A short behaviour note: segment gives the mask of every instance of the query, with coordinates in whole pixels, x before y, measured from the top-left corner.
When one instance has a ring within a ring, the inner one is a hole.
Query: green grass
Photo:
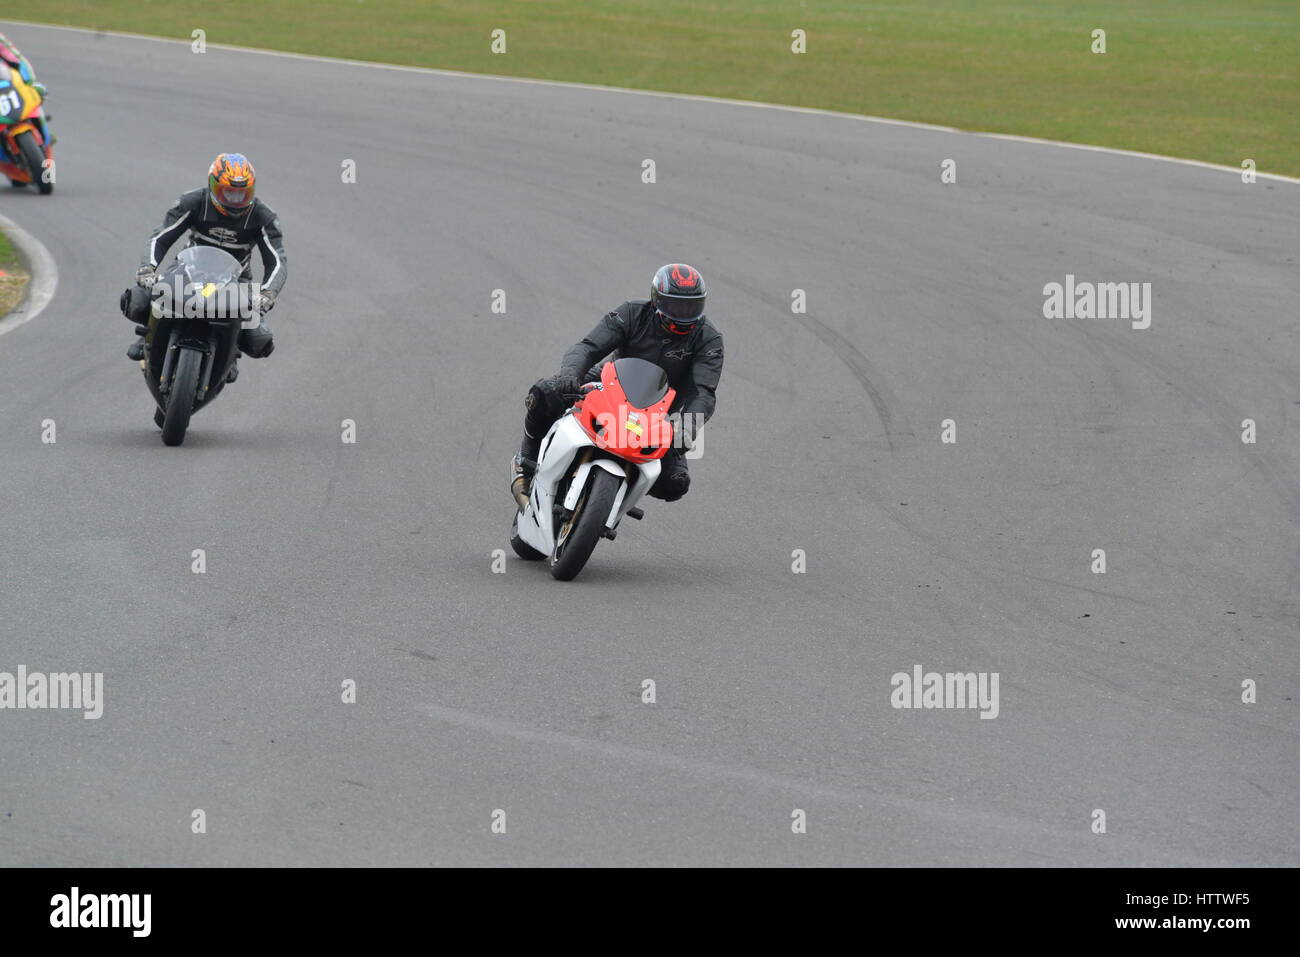
[[[25,270],[10,241],[4,233],[0,230],[0,318],[2,318],[21,302],[28,278]]]
[[[48,22],[184,37],[202,26],[209,41],[425,66],[771,101],[1176,155],[1235,166],[1252,157],[1260,170],[1300,176],[1300,5],[1296,0],[925,0],[887,3],[853,0],[376,0],[171,0],[166,5],[127,0],[41,0],[35,15]],[[488,35],[495,27],[507,30],[508,53],[493,56]],[[1090,53],[1092,29],[1106,29],[1108,53]],[[790,53],[791,30],[807,31],[807,54]],[[17,35],[15,39],[40,69],[40,48]]]
[[[3,231],[0,231],[0,269],[10,271],[20,264],[15,250],[12,244]]]

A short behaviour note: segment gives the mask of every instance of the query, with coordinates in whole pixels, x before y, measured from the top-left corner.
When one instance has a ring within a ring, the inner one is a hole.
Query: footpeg
[[[644,518],[644,511],[638,507],[632,507],[627,510],[626,515],[634,519],[639,520]]]

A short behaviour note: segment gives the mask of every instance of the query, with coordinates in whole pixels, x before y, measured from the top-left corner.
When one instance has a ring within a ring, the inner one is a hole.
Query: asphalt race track
[[[388,69],[3,24],[50,86],[59,178],[53,197],[5,190],[0,209],[47,245],[59,267],[59,291],[43,314],[0,340],[0,670],[104,672],[103,718],[50,710],[0,711],[0,865],[472,864],[1297,865],[1297,637],[1300,633],[1300,185],[1132,156],[733,104]],[[524,391],[611,306],[646,294],[655,267],[676,259],[701,268],[727,349],[727,366],[690,495],[675,505],[653,502],[568,585],[510,554],[504,575],[491,571],[512,517],[505,464],[519,437]],[[117,304],[152,227],[222,149],[248,152],[285,229],[290,280],[271,318],[278,349],[196,417],[183,448],[163,448]],[[1043,286],[1070,275],[1092,282],[1151,282],[1153,321],[1043,318]],[[924,671],[998,673],[999,712],[893,708],[891,675]],[[791,314],[792,289],[806,290],[807,314]],[[957,184],[939,181],[946,158],[957,161]],[[507,314],[491,313],[493,289],[506,291]],[[807,834],[792,834],[793,809],[807,812]],[[656,160],[657,183],[642,183],[642,159]],[[356,444],[341,442],[341,420],[356,421]],[[957,442],[940,442],[942,420],[954,419]]]

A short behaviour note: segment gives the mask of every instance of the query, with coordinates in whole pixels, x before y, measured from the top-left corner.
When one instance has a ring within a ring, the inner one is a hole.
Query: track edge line
[[[0,335],[10,332],[40,315],[54,297],[58,283],[58,269],[53,257],[42,242],[7,216],[0,214],[0,226],[13,243],[28,270],[30,277],[23,299],[15,310],[0,319]]]

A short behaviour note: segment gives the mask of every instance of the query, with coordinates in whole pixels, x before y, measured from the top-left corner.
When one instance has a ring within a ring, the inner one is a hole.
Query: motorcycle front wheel
[[[28,131],[18,135],[15,140],[22,155],[24,162],[32,176],[33,183],[42,195],[48,195],[53,192],[54,186],[53,182],[45,182],[43,176],[45,157],[32,132]]]
[[[193,349],[181,348],[179,353],[162,425],[162,440],[166,446],[178,446],[183,443],[194,406],[203,354]]]
[[[572,580],[582,570],[604,532],[606,521],[623,480],[602,468],[596,468],[591,471],[588,487],[578,501],[573,515],[562,527],[549,560],[549,569],[555,579],[565,581]]]

